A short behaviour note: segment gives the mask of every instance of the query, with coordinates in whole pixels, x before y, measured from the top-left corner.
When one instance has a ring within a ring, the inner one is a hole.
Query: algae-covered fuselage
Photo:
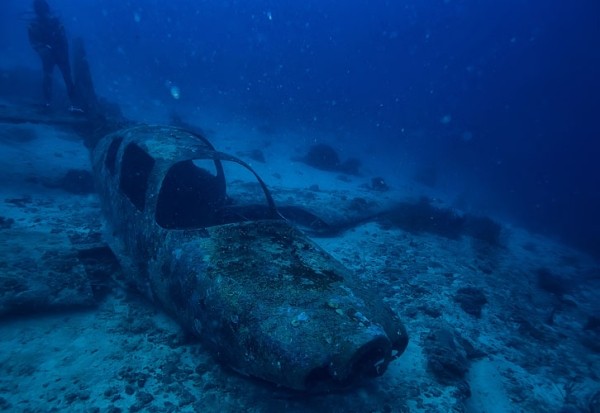
[[[205,138],[178,128],[155,126],[138,126],[113,133],[100,140],[92,155],[94,172],[108,226],[108,241],[121,263],[129,283],[168,311],[188,330],[194,333],[216,357],[238,372],[293,389],[313,391],[324,391],[350,385],[362,378],[382,375],[390,362],[405,350],[407,335],[398,317],[334,258],[279,216],[268,190],[260,178],[252,172],[262,192],[262,203],[251,202],[246,204],[228,194],[223,163],[233,163],[250,170],[248,165],[234,157],[218,152]],[[210,171],[199,165],[206,161],[213,166]]]

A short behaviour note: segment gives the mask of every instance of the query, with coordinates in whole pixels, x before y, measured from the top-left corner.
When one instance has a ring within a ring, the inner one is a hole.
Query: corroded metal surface
[[[109,242],[119,258],[129,283],[165,308],[187,329],[199,337],[217,358],[238,372],[298,390],[324,391],[350,385],[362,379],[382,375],[390,362],[404,351],[407,343],[407,334],[395,314],[363,286],[357,278],[325,251],[282,219],[276,218],[231,222],[192,228],[169,230],[157,224],[156,217],[158,198],[165,175],[175,163],[201,158],[214,160],[218,157],[212,146],[179,129],[145,126],[114,133],[100,142],[93,154],[94,170],[104,210],[109,226]],[[123,154],[131,143],[146,152],[139,159],[153,158],[147,180],[143,200],[134,202],[122,193],[121,173],[131,167],[123,164]]]

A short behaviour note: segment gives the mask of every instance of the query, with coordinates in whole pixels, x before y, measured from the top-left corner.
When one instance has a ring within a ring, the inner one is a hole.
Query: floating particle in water
[[[175,86],[171,86],[170,90],[171,94],[172,97],[177,100],[180,98],[180,91],[179,87]]]
[[[173,82],[169,80],[165,81],[165,85],[169,91],[172,97],[177,100],[181,98],[181,92],[179,87]]]

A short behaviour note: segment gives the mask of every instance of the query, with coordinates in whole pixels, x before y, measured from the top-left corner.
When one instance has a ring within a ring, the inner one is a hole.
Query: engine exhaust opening
[[[347,361],[343,362],[333,360],[326,365],[317,367],[310,371],[307,375],[304,381],[306,389],[312,392],[321,392],[347,388],[358,383],[363,379],[381,376],[386,370],[389,363],[392,359],[392,346],[389,340],[385,337],[378,337],[363,345],[356,350],[353,354],[348,357],[342,357]]]

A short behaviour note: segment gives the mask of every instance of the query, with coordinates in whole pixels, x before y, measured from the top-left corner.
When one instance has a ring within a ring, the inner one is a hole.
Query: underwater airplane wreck
[[[346,387],[363,379],[382,375],[390,362],[402,354],[409,340],[400,319],[346,268],[280,216],[266,185],[243,161],[218,151],[202,136],[176,127],[139,125],[109,134],[100,140],[92,151],[93,171],[108,227],[107,241],[122,266],[127,282],[162,307],[205,344],[218,359],[237,372],[296,390],[321,392]],[[262,204],[252,195],[236,199],[228,194],[224,164],[233,164],[250,172],[262,197]]]

